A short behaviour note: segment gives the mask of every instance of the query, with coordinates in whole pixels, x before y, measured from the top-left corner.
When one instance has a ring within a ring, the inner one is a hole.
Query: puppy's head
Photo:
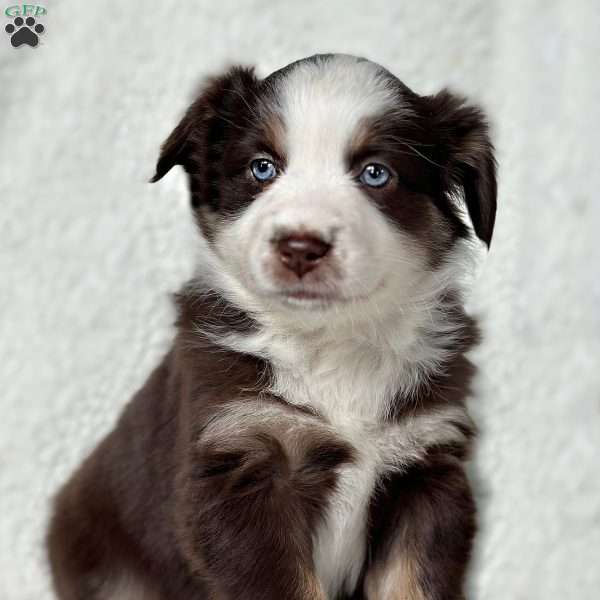
[[[320,55],[291,64],[261,80],[249,69],[236,67],[208,83],[163,146],[153,182],[163,177],[174,165],[181,164],[188,174],[193,210],[213,256],[234,284],[257,304],[284,311],[306,309],[339,314],[345,307],[372,300],[380,307],[410,299],[413,292],[445,265],[458,241],[473,234],[461,216],[468,212],[474,234],[490,246],[496,209],[495,164],[486,121],[480,110],[446,91],[433,96],[418,96],[382,67],[366,60],[344,55]]]

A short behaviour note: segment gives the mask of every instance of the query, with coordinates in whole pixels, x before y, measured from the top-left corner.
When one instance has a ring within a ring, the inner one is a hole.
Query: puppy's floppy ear
[[[171,168],[177,164],[183,164],[184,156],[186,153],[187,143],[193,120],[193,116],[190,114],[191,110],[189,108],[184,117],[169,136],[162,146],[161,151],[156,167],[155,173],[150,180],[151,184],[158,181],[171,170]]]
[[[433,120],[434,130],[440,138],[443,156],[441,161],[445,169],[445,185],[452,190],[462,190],[466,206],[476,234],[489,247],[491,242],[495,221],[497,202],[496,162],[494,156],[494,149],[489,136],[489,127],[486,117],[480,108],[468,104],[464,98],[444,90],[436,95],[427,98],[429,115]]]
[[[158,181],[176,165],[182,165],[189,175],[197,174],[198,167],[202,164],[206,154],[207,145],[223,139],[218,130],[229,124],[235,126],[237,107],[243,100],[249,87],[255,88],[258,81],[252,68],[234,66],[222,75],[208,79],[201,88],[200,92],[179,123],[161,147],[161,152],[156,167],[156,172],[150,181],[153,183]]]

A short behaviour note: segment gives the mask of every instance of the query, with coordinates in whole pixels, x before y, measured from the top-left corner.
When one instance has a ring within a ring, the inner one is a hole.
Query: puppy
[[[463,309],[461,281],[477,238],[490,245],[496,210],[495,160],[483,112],[448,91],[420,97],[378,64],[346,55],[318,55],[294,63],[261,80],[249,69],[236,67],[208,82],[164,144],[153,182],[178,164],[187,172],[194,217],[205,245],[196,277],[177,295],[177,332],[171,350],[126,408],[117,425],[59,493],[47,541],[56,590],[61,600],[231,600],[241,598],[255,600],[457,600],[463,597],[463,581],[475,528],[475,506],[463,468],[475,431],[464,404],[474,369],[464,355],[478,339],[475,324]]]

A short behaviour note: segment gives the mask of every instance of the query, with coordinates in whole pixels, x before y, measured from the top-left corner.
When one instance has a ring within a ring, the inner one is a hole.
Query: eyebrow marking
[[[436,178],[435,174],[427,171],[432,167],[426,167],[426,163],[441,170],[445,167],[426,153],[426,149],[434,151],[437,145],[435,141],[412,139],[410,127],[414,125],[411,120],[406,121],[406,132],[402,131],[403,120],[402,115],[397,111],[364,118],[359,122],[350,142],[345,158],[347,166],[350,172],[356,171],[360,165],[370,158],[379,159],[394,171],[397,176],[410,190],[427,192]],[[402,156],[407,157],[406,162],[401,160]]]

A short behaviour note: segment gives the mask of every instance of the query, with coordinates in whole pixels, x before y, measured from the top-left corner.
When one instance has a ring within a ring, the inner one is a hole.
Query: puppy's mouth
[[[311,290],[305,290],[301,289],[290,291],[282,291],[276,294],[277,299],[291,306],[304,307],[323,308],[338,303],[346,303],[348,299],[339,294],[330,291],[322,292]]]
[[[375,292],[381,289],[384,283],[380,283],[371,293],[346,295],[339,291],[328,289],[320,289],[312,287],[301,287],[289,289],[282,289],[272,294],[271,297],[283,303],[287,306],[302,309],[325,309],[341,305],[360,302],[369,300]]]

